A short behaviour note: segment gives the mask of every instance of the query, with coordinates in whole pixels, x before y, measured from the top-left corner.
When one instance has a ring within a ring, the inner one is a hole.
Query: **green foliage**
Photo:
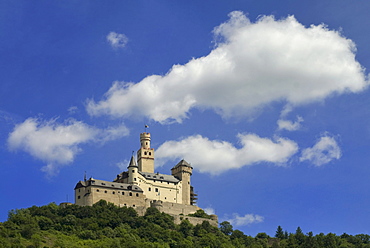
[[[220,228],[221,232],[225,234],[225,235],[229,235],[232,234],[233,230],[233,226],[229,223],[231,222],[225,221],[221,223],[220,224]]]
[[[75,205],[60,207],[53,203],[41,207],[33,206],[27,209],[9,210],[8,220],[0,224],[0,247],[83,247],[111,247],[118,248],[122,247],[137,248],[145,247],[172,248],[185,248],[189,247],[200,248],[204,247],[231,248],[242,248],[246,247],[257,248],[290,248],[294,247],[311,248],[327,247],[332,248],[370,248],[370,236],[366,234],[350,235],[345,233],[339,236],[332,233],[326,235],[322,233],[315,235],[311,232],[304,234],[299,226],[293,234],[282,230],[282,226],[278,226],[274,239],[262,232],[253,237],[246,235],[239,230],[234,230],[231,224],[227,221],[221,222],[219,228],[214,227],[207,221],[194,226],[185,218],[179,225],[175,225],[171,216],[161,212],[154,208],[148,208],[144,216],[138,216],[134,209],[125,207],[121,208],[105,201],[101,201],[91,206],[82,207]],[[205,212],[198,211],[195,217],[204,217]]]
[[[210,219],[211,219],[211,216],[204,212],[204,210],[200,209],[198,209],[194,214],[190,214],[187,216],[196,217]]]

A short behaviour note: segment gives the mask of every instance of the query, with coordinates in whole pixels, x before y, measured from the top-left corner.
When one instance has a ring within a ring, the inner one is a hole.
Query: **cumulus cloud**
[[[120,34],[115,32],[110,32],[106,37],[107,40],[113,48],[121,48],[125,47],[128,41],[128,39],[124,34]]]
[[[321,137],[318,141],[313,147],[304,149],[301,154],[300,161],[306,161],[306,160],[312,163],[317,166],[320,166],[328,163],[335,159],[340,159],[341,155],[341,150],[336,141],[334,138],[327,135]]]
[[[157,165],[162,165],[166,162],[171,160],[184,158],[190,162],[194,161],[193,168],[199,171],[214,174],[219,174],[228,170],[250,165],[261,162],[269,162],[280,166],[285,164],[289,159],[293,155],[297,152],[298,148],[297,144],[290,140],[278,137],[273,140],[266,138],[262,138],[254,134],[239,134],[238,137],[242,147],[238,148],[229,142],[216,140],[210,140],[200,135],[191,136],[179,141],[168,141],[162,144],[156,151]]]
[[[185,119],[192,108],[212,109],[225,118],[241,115],[247,115],[260,108],[273,102],[282,101],[293,106],[319,101],[336,94],[359,92],[365,89],[368,84],[363,68],[355,59],[355,44],[337,31],[328,29],[325,25],[313,25],[306,27],[300,23],[292,16],[277,21],[273,16],[264,16],[253,23],[241,12],[237,11],[230,13],[230,19],[214,29],[215,38],[217,46],[206,56],[194,59],[183,65],[174,65],[166,75],[154,75],[148,76],[138,83],[126,82],[114,82],[112,86],[100,101],[89,99],[86,106],[88,113],[93,116],[110,115],[114,117],[145,116],[161,123],[180,122]]]
[[[227,221],[234,226],[243,226],[251,224],[259,223],[264,221],[264,217],[254,214],[247,214],[243,216],[241,216],[238,214],[234,213],[232,218],[228,220]]]
[[[81,150],[80,145],[90,141],[99,142],[103,142],[117,138],[128,134],[128,130],[122,127],[112,128],[105,130],[101,130],[90,126],[82,122],[71,119],[64,123],[63,124],[57,123],[56,119],[46,121],[29,117],[26,121],[15,126],[14,130],[10,133],[7,141],[9,149],[13,151],[22,150],[28,153],[32,156],[48,164],[41,169],[50,175],[55,174],[61,166],[72,163],[75,157]]]
[[[297,120],[294,122],[293,122],[289,120],[281,119],[277,121],[278,126],[278,130],[282,130],[295,131],[301,128],[301,122],[303,122],[303,118],[301,116],[297,116]]]

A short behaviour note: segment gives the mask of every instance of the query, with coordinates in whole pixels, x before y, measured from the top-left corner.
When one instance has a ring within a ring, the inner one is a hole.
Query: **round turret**
[[[140,136],[140,140],[141,146],[142,148],[146,148],[146,149],[150,148],[150,142],[151,138],[150,137],[150,133],[141,133]]]

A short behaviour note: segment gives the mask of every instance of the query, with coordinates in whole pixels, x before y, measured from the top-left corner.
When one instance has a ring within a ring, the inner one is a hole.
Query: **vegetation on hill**
[[[231,224],[226,221],[221,223],[219,228],[211,226],[207,220],[193,227],[186,218],[180,225],[175,225],[171,216],[160,212],[154,208],[149,208],[144,216],[138,216],[134,208],[118,207],[103,200],[91,206],[83,206],[72,205],[61,207],[53,203],[39,207],[35,206],[25,209],[13,210],[9,212],[8,220],[0,224],[0,247],[85,247],[126,247],[130,248],[141,247],[164,247],[169,248],[182,247],[186,248],[191,247],[222,247],[226,248],[239,247],[308,247],[312,248],[319,247],[370,247],[370,235],[352,235],[344,234],[340,236],[330,233],[326,235],[320,234],[314,236],[311,232],[305,235],[299,227],[295,233],[288,233],[279,226],[273,239],[265,233],[260,233],[253,237],[249,236],[238,230],[234,230]]]

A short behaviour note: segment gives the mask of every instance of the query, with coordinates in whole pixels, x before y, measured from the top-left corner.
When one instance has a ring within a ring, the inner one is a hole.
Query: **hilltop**
[[[299,226],[295,233],[288,233],[279,226],[273,239],[265,233],[260,233],[253,237],[249,236],[238,230],[234,230],[231,224],[225,221],[221,223],[219,228],[213,226],[206,220],[201,224],[193,225],[183,216],[182,222],[178,225],[174,224],[173,217],[154,208],[148,208],[144,216],[139,216],[133,208],[123,207],[118,207],[103,200],[91,206],[66,205],[60,206],[53,203],[43,206],[33,206],[29,208],[9,211],[8,220],[0,224],[0,247],[77,247],[133,247],[183,248],[192,247],[222,247],[226,248],[239,247],[358,247],[370,247],[370,236],[365,234],[353,235],[344,234],[340,236],[330,233],[326,235],[320,234],[314,236],[312,232],[305,235]],[[209,216],[201,210],[196,212],[193,216],[209,219]]]

